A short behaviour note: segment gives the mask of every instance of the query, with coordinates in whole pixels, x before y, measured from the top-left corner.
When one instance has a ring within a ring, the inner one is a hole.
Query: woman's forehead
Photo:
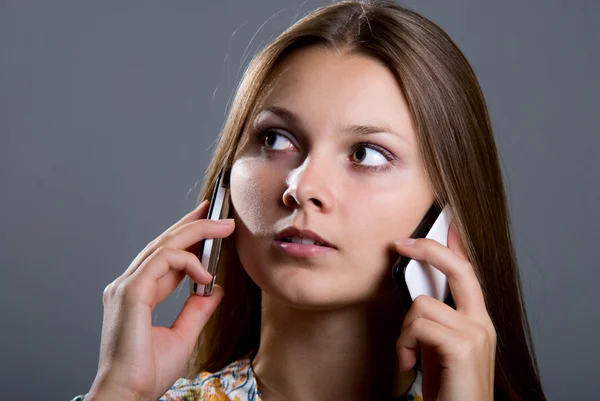
[[[409,109],[396,78],[388,68],[374,59],[365,56],[345,53],[338,53],[325,49],[315,48],[302,50],[290,55],[275,69],[267,83],[265,90],[261,93],[252,114],[253,121],[257,118],[264,118],[264,114],[275,108],[291,111],[293,115],[302,120],[311,120],[318,124],[330,123],[337,125],[370,125],[388,127],[393,131],[402,132],[412,131],[412,126]]]

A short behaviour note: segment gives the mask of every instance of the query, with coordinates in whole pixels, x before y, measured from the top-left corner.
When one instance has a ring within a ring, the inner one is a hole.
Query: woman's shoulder
[[[241,401],[261,401],[256,386],[256,382],[251,367],[251,363],[249,357],[232,362],[221,370],[213,373],[207,372],[201,372],[197,376],[190,378],[179,378],[167,392],[161,397],[159,401]]]

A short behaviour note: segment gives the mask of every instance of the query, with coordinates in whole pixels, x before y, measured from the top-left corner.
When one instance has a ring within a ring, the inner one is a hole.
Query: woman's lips
[[[284,241],[274,240],[274,246],[281,251],[289,256],[305,258],[320,257],[328,255],[336,251],[331,247],[307,244],[287,242]]]

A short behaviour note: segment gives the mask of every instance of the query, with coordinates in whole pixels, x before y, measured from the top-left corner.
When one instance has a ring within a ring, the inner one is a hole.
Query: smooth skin
[[[234,161],[231,174],[231,191],[235,220],[235,245],[243,267],[262,291],[262,321],[259,352],[252,362],[263,401],[293,401],[390,399],[406,392],[415,379],[415,358],[422,357],[424,398],[428,401],[492,401],[496,335],[486,310],[481,288],[454,227],[450,229],[447,247],[422,238],[410,245],[395,242],[410,235],[430,206],[434,196],[421,161],[408,107],[394,76],[385,67],[369,58],[313,48],[296,52],[279,69],[271,91],[264,94],[261,106],[278,106],[294,112],[299,119],[294,124],[268,111],[252,116],[250,138]],[[171,328],[152,327],[151,310],[169,295],[186,275],[203,285],[210,281],[193,250],[203,238],[223,238],[233,234],[234,224],[206,221],[207,203],[202,204],[145,248],[122,275],[107,287],[103,296],[105,308],[98,375],[88,395],[89,399],[155,400],[161,397],[183,372],[198,335],[223,295],[219,287],[210,298],[191,295]],[[391,282],[391,266],[399,254],[428,262],[447,275],[457,310],[425,295],[416,299],[406,315]],[[336,248],[323,258],[304,259],[285,256],[274,244],[276,232],[292,224],[315,231]],[[366,124],[389,128],[387,132],[349,131],[343,127]],[[272,127],[268,139],[258,133]]]
[[[235,225],[232,218],[218,221],[207,220],[208,202],[204,201],[197,208],[186,215],[143,249],[123,274],[106,287],[103,294],[104,312],[98,372],[85,400],[158,400],[183,373],[199,334],[224,295],[221,287],[216,286],[212,295],[207,298],[191,293],[171,327],[152,327],[151,312],[173,292],[186,275],[198,283],[207,284],[211,281],[211,276],[201,264],[195,253],[201,240],[208,238],[225,238],[233,232]]]
[[[426,400],[456,401],[493,399],[495,336],[473,269],[467,260],[456,232],[452,229],[448,248],[429,241],[419,241],[410,247],[396,246],[394,241],[408,237],[433,203],[433,191],[422,161],[408,104],[393,74],[384,65],[368,57],[314,47],[292,53],[273,74],[273,80],[248,122],[247,141],[234,160],[231,176],[231,192],[236,222],[236,249],[246,271],[262,291],[262,312],[260,344],[253,366],[261,393],[265,401],[315,401],[328,399],[361,400],[390,400],[406,392],[415,379],[414,367],[419,343],[424,350],[423,376]],[[448,275],[457,311],[432,298],[419,297],[405,316],[391,279],[391,268],[399,253],[430,262]],[[290,225],[313,230],[336,248],[323,257],[299,258],[284,255],[274,244],[277,232]],[[355,127],[364,125],[380,127],[374,130]]]

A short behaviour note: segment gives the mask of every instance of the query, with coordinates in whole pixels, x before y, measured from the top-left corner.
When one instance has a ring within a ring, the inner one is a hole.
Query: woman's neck
[[[329,399],[362,400],[368,399],[391,400],[406,393],[416,378],[415,371],[398,373],[395,344],[399,335],[404,315],[401,305],[394,300],[383,300],[369,304],[331,311],[309,311],[292,308],[262,293],[262,324],[259,350],[253,361],[253,368],[257,378],[258,386],[264,401],[295,400],[309,401]]]

